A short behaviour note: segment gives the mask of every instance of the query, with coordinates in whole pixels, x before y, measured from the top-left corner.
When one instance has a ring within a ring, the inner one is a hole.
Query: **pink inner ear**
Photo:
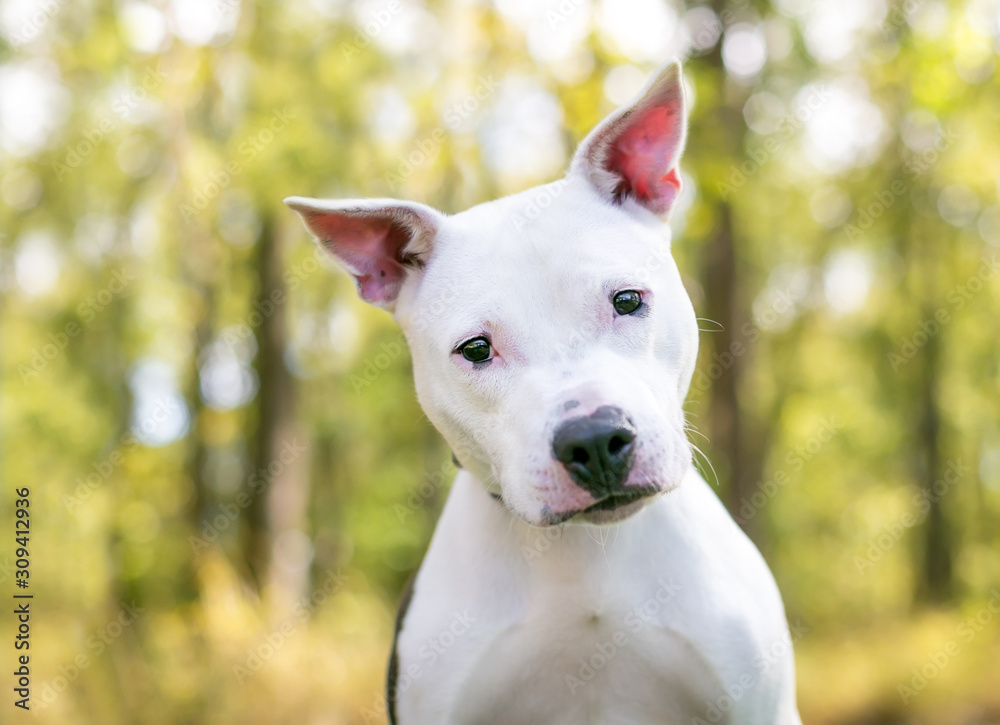
[[[404,277],[406,271],[401,259],[402,251],[410,239],[405,231],[388,219],[371,216],[350,216],[332,213],[313,216],[311,223],[314,231],[331,253],[345,262],[354,274],[360,296],[371,304],[394,300]]]
[[[624,127],[612,143],[607,155],[606,168],[620,177],[621,181],[615,193],[620,197],[629,195],[659,214],[666,213],[672,205],[680,189],[680,180],[676,166],[671,166],[680,140],[680,120],[676,108],[661,105],[637,110],[621,121]]]

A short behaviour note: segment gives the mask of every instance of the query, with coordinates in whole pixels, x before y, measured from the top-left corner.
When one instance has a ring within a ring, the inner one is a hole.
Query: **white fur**
[[[692,467],[682,407],[696,362],[698,335],[695,314],[671,255],[668,227],[650,209],[667,208],[677,187],[657,184],[670,196],[641,201],[622,191],[606,167],[609,147],[640,103],[671,103],[669,119],[684,119],[679,67],[662,69],[632,105],[615,113],[583,142],[565,180],[481,205],[448,218],[421,207],[420,262],[385,298],[410,342],[418,398],[429,418],[448,441],[464,469],[456,479],[419,576],[398,640],[397,714],[400,725],[459,725],[735,723],[741,725],[795,725],[797,718],[790,636],[778,590],[761,556]],[[635,461],[624,487],[656,487],[661,493],[612,511],[584,511],[597,500],[573,481],[552,453],[553,432],[562,421],[590,414],[604,405],[624,410],[635,429]],[[291,202],[315,231],[323,214],[400,218],[398,202],[326,203],[297,198]],[[497,357],[478,368],[455,352],[462,342],[487,335]],[[614,315],[612,297],[620,290],[641,290],[645,307],[635,315]],[[636,149],[670,147],[669,169],[674,180],[685,129],[671,126],[669,144],[630,143]],[[575,515],[569,523],[551,526],[552,515]],[[343,240],[323,239],[335,255]]]
[[[680,409],[692,374],[698,344],[695,315],[670,255],[665,224],[642,209],[608,205],[584,180],[571,174],[562,185],[529,191],[469,210],[442,222],[430,263],[420,280],[403,288],[396,314],[409,338],[420,402],[467,469],[456,480],[418,578],[399,639],[398,718],[400,725],[497,723],[555,725],[726,722],[748,725],[797,724],[791,644],[779,593],[762,558],[692,467]],[[626,410],[638,427],[637,467],[670,491],[622,522],[600,527],[574,522],[549,529],[537,528],[544,507],[588,500],[553,459],[549,446],[556,424],[608,403]],[[483,320],[513,360],[502,367],[472,370],[453,360],[452,345],[479,333]],[[651,313],[646,319],[607,318],[605,284],[617,289],[647,288]],[[588,683],[581,679],[581,662],[602,654],[617,631],[627,642]],[[634,610],[655,599],[665,582],[677,588],[647,621],[634,619]],[[535,221],[526,214],[540,196],[554,199]],[[458,635],[450,628],[465,615],[476,620]],[[566,413],[561,405],[569,398],[582,404]],[[486,489],[502,494],[506,507],[487,496]]]
[[[543,530],[527,525],[500,508],[467,471],[458,475],[417,580],[398,646],[397,718],[400,725],[655,725],[723,722],[744,725],[794,725],[800,723],[795,704],[794,669],[790,639],[779,594],[764,561],[699,475],[690,468],[681,486],[619,525],[598,528],[578,524]]]

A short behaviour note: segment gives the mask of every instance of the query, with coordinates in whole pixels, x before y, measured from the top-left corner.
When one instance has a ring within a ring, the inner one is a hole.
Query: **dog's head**
[[[353,274],[363,299],[393,311],[410,344],[418,396],[429,418],[448,440],[461,464],[475,474],[521,518],[538,526],[577,518],[594,524],[620,520],[640,509],[654,495],[676,487],[690,465],[691,450],[685,434],[682,406],[695,365],[698,325],[669,249],[669,229],[663,220],[680,194],[679,159],[685,138],[685,112],[679,63],[659,70],[636,99],[607,118],[581,143],[565,179],[448,216],[421,204],[393,200],[327,201],[299,198],[286,199],[325,248]]]

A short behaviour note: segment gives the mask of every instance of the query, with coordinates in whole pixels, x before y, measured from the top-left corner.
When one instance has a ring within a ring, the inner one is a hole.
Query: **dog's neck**
[[[488,494],[497,502],[503,506],[503,498],[501,493],[496,491],[491,491],[487,490]],[[451,455],[451,459],[454,466],[459,470],[463,470],[463,467],[456,455],[452,451]]]

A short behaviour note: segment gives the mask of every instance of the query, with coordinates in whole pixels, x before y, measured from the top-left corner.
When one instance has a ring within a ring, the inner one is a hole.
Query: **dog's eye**
[[[466,360],[475,363],[480,363],[485,362],[491,358],[492,349],[489,341],[484,337],[478,337],[467,341],[461,345],[458,349]]]
[[[642,305],[642,297],[639,292],[632,290],[626,290],[617,293],[613,299],[613,305],[616,312],[620,315],[630,315],[636,312]]]

